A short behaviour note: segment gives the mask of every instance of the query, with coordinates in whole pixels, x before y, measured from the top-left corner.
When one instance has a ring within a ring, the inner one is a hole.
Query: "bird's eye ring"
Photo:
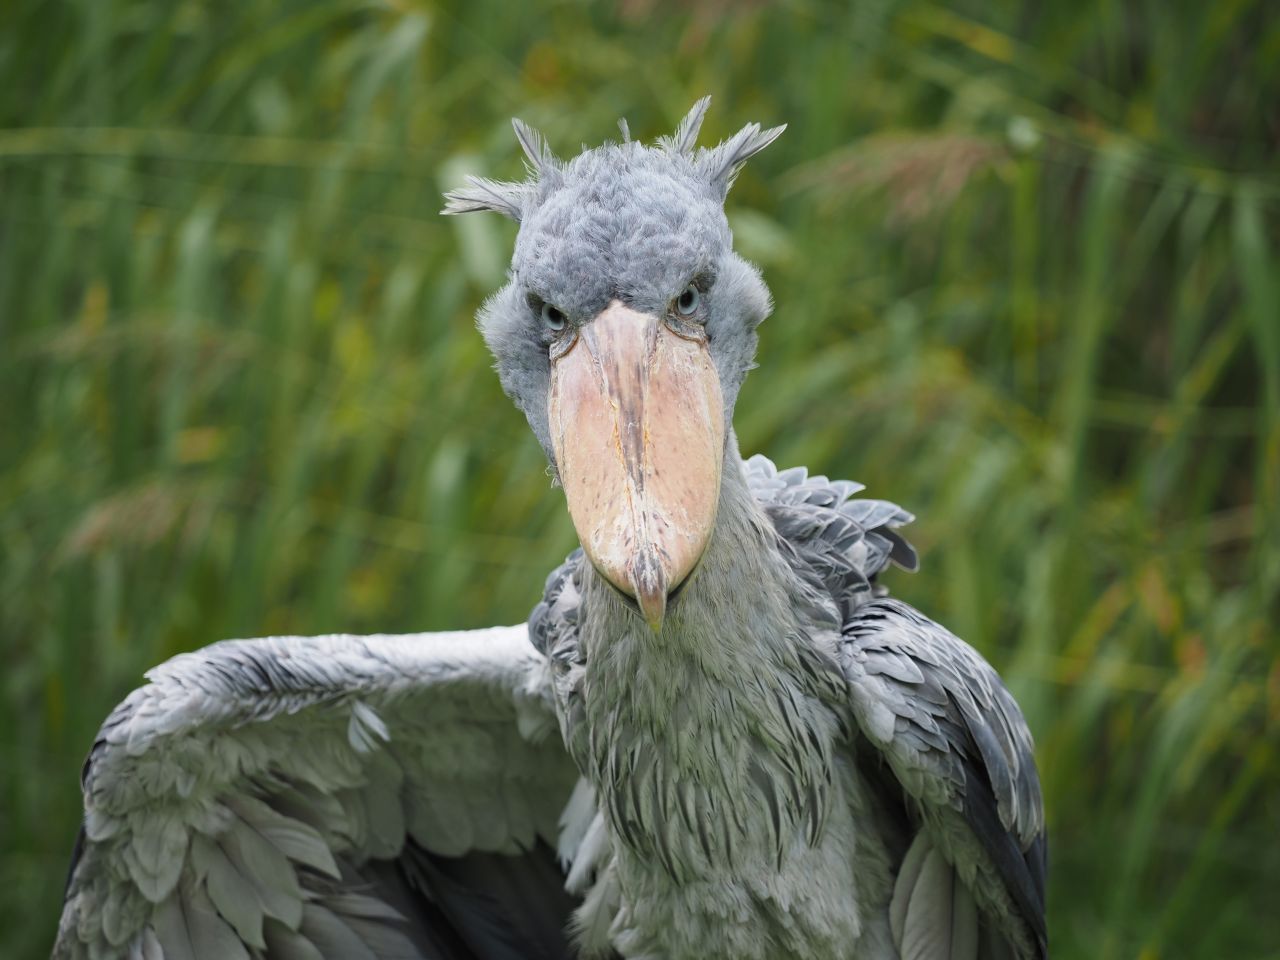
[[[541,307],[541,319],[546,328],[557,333],[563,330],[566,325],[566,318],[563,312],[550,304],[544,303]]]
[[[680,317],[687,318],[695,314],[700,305],[701,295],[696,285],[690,283],[675,301],[675,311]]]

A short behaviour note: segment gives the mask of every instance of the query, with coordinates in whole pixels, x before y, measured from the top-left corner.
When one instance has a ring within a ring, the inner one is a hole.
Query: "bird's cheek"
[[[571,515],[585,551],[601,574],[636,601],[646,620],[656,629],[661,624],[668,594],[682,583],[696,565],[709,540],[718,504],[725,431],[720,382],[704,341],[679,336],[654,317],[615,302],[581,330],[573,348],[553,362],[548,413],[556,459]]]

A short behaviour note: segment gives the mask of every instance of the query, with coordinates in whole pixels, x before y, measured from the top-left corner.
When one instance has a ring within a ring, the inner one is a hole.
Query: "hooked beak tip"
[[[653,633],[660,633],[665,615],[666,599],[665,595],[658,595],[653,597],[642,597],[638,600],[643,617]]]
[[[637,560],[630,571],[636,602],[645,621],[655,633],[660,631],[665,615],[668,595],[667,582],[665,571],[656,556],[646,550]]]

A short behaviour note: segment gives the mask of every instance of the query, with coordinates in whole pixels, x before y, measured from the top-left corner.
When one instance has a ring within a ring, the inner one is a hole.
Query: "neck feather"
[[[657,864],[676,879],[710,875],[748,861],[781,862],[794,843],[814,844],[826,817],[833,767],[832,743],[840,735],[838,714],[830,708],[844,686],[833,659],[821,649],[835,640],[806,618],[804,605],[795,602],[797,582],[770,522],[753,499],[735,450],[726,459],[717,524],[700,564],[672,604],[658,634],[591,570],[587,572],[580,634],[586,661],[581,690],[588,744],[585,771],[597,787],[615,833],[642,863]],[[672,817],[684,814],[687,828],[671,833]]]

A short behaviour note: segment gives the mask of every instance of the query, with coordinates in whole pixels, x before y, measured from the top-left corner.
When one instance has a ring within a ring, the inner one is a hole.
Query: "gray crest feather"
[[[537,130],[518,118],[512,118],[511,122],[519,143],[529,162],[533,174],[540,177],[556,169],[559,162],[549,147],[544,136]]]
[[[530,194],[529,184],[497,181],[475,176],[467,176],[467,185],[445,192],[446,205],[441,212],[446,215],[454,215],[471,212],[490,211],[499,213],[517,222],[522,218],[525,203]]]
[[[698,100],[680,123],[672,136],[660,140],[661,145],[670,152],[687,157],[692,156],[698,135],[711,101],[709,94]]]
[[[699,157],[698,166],[722,194],[726,194],[745,163],[776,140],[787,129],[785,124],[764,130],[756,123],[751,123],[729,139]]]

